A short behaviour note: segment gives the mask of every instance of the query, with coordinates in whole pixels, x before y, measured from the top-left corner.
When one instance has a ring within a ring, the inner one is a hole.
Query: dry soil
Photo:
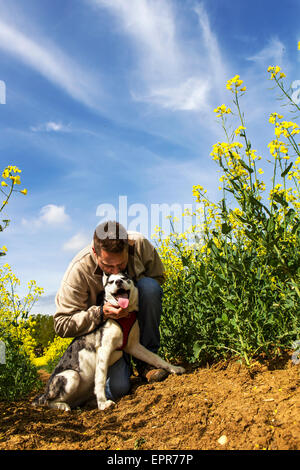
[[[10,403],[0,402],[0,449],[15,450],[55,450],[79,449],[86,450],[134,450],[208,450],[212,449],[249,450],[300,450],[300,364],[294,364],[290,354],[286,353],[272,362],[261,360],[254,363],[248,368],[235,361],[223,362],[214,365],[193,369],[189,366],[187,374],[180,376],[168,376],[164,382],[148,384],[136,377],[132,377],[132,392],[118,402],[113,409],[102,411],[82,408],[67,412],[40,407],[36,408],[31,407],[30,403],[32,396],[21,401]],[[49,374],[42,372],[43,379],[47,380]]]

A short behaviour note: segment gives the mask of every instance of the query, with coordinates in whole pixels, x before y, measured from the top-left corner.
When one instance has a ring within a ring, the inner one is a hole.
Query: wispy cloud
[[[60,87],[67,93],[75,99],[90,107],[96,108],[99,101],[99,91],[100,85],[98,80],[89,73],[85,71],[58,47],[42,37],[34,39],[25,34],[14,27],[0,20],[0,49],[18,58],[28,66],[34,69],[48,80]]]
[[[281,65],[285,51],[285,47],[283,43],[276,37],[272,37],[264,47],[256,54],[252,56],[247,58],[247,60],[252,61],[258,63],[262,63],[262,65],[270,64],[268,65]]]
[[[157,104],[164,108],[170,109],[174,111],[178,110],[185,111],[191,111],[201,109],[206,105],[206,96],[211,87],[208,81],[198,79],[194,77],[192,77],[176,86],[170,87],[164,87],[153,89],[149,95],[138,96],[138,94],[132,93],[132,97],[138,101],[148,102]]]
[[[202,32],[204,51],[204,60],[207,65],[208,78],[214,89],[215,94],[217,94],[220,87],[223,88],[225,82],[228,78],[228,73],[227,66],[221,53],[217,38],[211,28],[209,17],[205,9],[203,4],[199,4],[194,7],[195,14],[197,14],[200,27]]]
[[[181,54],[179,52],[175,36],[175,26],[174,17],[171,5],[168,0],[163,0],[159,2],[151,0],[132,0],[129,2],[126,0],[85,0],[91,5],[108,8],[107,9],[116,16],[121,23],[123,31],[134,40],[134,45],[140,52],[141,67],[146,67],[149,74],[154,78],[158,72],[160,79],[163,74],[169,74],[179,70]]]
[[[30,130],[34,132],[71,132],[71,124],[65,125],[60,122],[50,121],[45,123],[30,127]]]
[[[179,21],[173,3],[168,0],[163,0],[159,2],[152,0],[113,0],[86,0],[89,4],[107,9],[116,16],[123,31],[131,40],[137,53],[137,73],[133,75],[135,79],[135,87],[131,92],[131,97],[137,101],[151,103],[175,111],[191,111],[208,109],[209,96],[216,81],[216,77],[221,80],[225,69],[216,38],[211,30],[208,17],[204,7],[200,5],[194,9],[194,13],[198,15],[200,28],[199,43],[194,42],[193,49],[181,37],[178,25]]]

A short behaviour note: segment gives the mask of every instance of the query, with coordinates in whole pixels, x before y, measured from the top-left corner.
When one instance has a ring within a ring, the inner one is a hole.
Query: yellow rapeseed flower
[[[10,179],[14,182],[12,183],[17,184],[20,185],[21,183],[20,178],[17,174],[17,176],[10,176]]]
[[[274,124],[276,120],[277,119],[281,119],[284,117],[276,112],[272,112],[274,113],[271,113],[269,120],[270,123]]]
[[[240,126],[235,130],[235,134],[238,135],[242,134],[241,133],[241,131],[246,130],[246,127],[245,127],[241,125],[242,126]]]
[[[229,114],[232,113],[231,108],[225,106],[227,105],[223,104],[219,106],[215,109],[214,110],[215,113],[220,113],[216,115],[218,116],[216,117],[220,117],[225,114]]]
[[[269,66],[267,70],[267,71],[272,74],[271,75],[270,79],[272,80],[272,79],[278,75],[281,70],[282,69],[278,66]],[[284,75],[285,77],[284,72],[283,74],[281,71],[280,78],[283,78]]]
[[[227,83],[226,88],[231,91],[232,91],[237,91],[239,87],[243,84],[243,80],[241,80],[239,75],[235,75],[232,79],[228,80]],[[240,91],[245,91],[246,89],[245,85],[243,88],[240,88]],[[233,90],[233,85],[235,89],[236,90]]]

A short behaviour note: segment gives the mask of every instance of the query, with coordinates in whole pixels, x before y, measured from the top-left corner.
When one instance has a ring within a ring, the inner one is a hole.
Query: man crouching
[[[152,352],[157,353],[160,343],[159,325],[162,309],[162,290],[161,286],[164,280],[164,270],[162,262],[155,248],[143,235],[137,232],[127,232],[122,225],[114,221],[109,221],[98,225],[94,233],[93,242],[77,254],[71,262],[67,269],[56,297],[57,310],[54,316],[54,325],[56,333],[62,337],[73,337],[81,336],[92,331],[108,318],[119,319],[128,316],[128,309],[114,306],[109,303],[101,305],[104,293],[103,280],[103,274],[116,274],[120,272],[125,272],[134,280],[138,289],[139,299],[139,310],[138,321],[140,329],[140,343]],[[123,351],[122,357],[108,369],[105,391],[107,398],[114,401],[128,393],[130,389],[130,377],[131,373],[130,356]],[[168,374],[164,369],[151,367],[140,361],[136,361],[137,369],[140,376],[149,382],[164,380]]]

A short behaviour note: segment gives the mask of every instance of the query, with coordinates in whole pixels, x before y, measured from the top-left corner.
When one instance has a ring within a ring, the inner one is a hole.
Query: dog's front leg
[[[106,355],[100,347],[97,352],[96,362],[95,381],[95,386],[94,391],[96,396],[98,409],[103,410],[110,407],[110,406],[114,405],[114,402],[110,400],[107,400],[105,392],[105,388],[107,375],[109,355],[110,355],[110,351],[106,351]]]
[[[129,336],[127,345],[124,349],[127,353],[157,368],[162,368],[169,372],[173,374],[181,374],[185,372],[184,368],[170,364],[164,360],[156,354],[150,351],[140,344],[139,340],[140,330],[137,321],[133,326]]]
[[[175,366],[167,362],[160,357],[156,354],[152,352],[147,349],[139,343],[137,343],[130,348],[124,350],[136,358],[141,360],[157,368],[161,368],[173,374],[182,374],[186,371],[184,368],[179,366]]]
[[[122,343],[122,333],[120,328],[115,322],[111,322],[104,327],[100,345],[97,350],[96,357],[95,382],[95,386],[94,390],[96,397],[97,401],[98,409],[103,410],[107,409],[115,404],[112,400],[108,400],[105,393],[105,387],[106,383],[110,357],[113,351],[119,347]]]

